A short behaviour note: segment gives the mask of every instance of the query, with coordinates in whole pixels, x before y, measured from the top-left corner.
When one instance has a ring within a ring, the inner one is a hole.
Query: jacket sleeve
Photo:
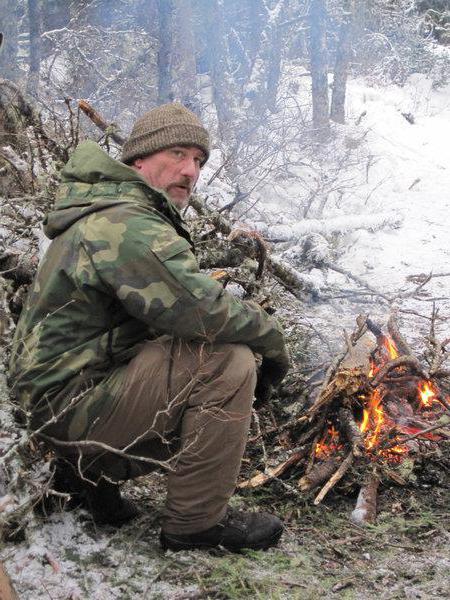
[[[264,356],[273,359],[285,354],[284,337],[280,325],[255,303],[238,299],[229,294],[220,284],[207,275],[200,272],[195,258],[187,241],[178,235],[172,226],[156,212],[145,211],[139,208],[127,209],[119,220],[118,209],[88,216],[81,241],[100,279],[112,294],[118,298],[128,313],[146,324],[153,331],[159,334],[165,333],[186,339],[214,342],[232,342],[243,343]]]

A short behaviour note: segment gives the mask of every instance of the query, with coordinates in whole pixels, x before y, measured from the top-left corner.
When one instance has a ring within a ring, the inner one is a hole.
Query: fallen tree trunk
[[[270,236],[280,241],[295,241],[310,233],[318,233],[326,235],[331,235],[337,233],[343,234],[360,229],[367,230],[373,232],[387,227],[394,228],[399,227],[404,219],[396,213],[392,212],[367,215],[346,215],[342,217],[321,220],[317,219],[307,219],[288,225],[276,225],[270,227]]]

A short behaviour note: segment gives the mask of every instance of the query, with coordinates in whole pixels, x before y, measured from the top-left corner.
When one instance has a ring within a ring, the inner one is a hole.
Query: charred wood
[[[360,430],[356,423],[351,410],[347,408],[341,408],[339,411],[339,419],[344,433],[352,447],[353,455],[357,457],[361,456],[364,450],[364,441]]]
[[[413,352],[409,345],[403,337],[398,327],[394,313],[389,318],[387,325],[388,331],[390,335],[394,341],[396,345],[400,355],[412,356]]]
[[[415,372],[425,379],[429,379],[429,375],[423,369],[418,359],[413,356],[401,356],[388,362],[380,369],[371,382],[372,387],[376,387],[383,383],[385,377],[393,370],[400,367],[410,367]]]

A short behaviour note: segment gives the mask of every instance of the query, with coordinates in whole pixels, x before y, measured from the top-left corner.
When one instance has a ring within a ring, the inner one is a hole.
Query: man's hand
[[[271,396],[273,388],[279,385],[284,378],[288,371],[290,366],[290,362],[289,357],[286,351],[285,351],[275,358],[270,358],[264,357],[261,366],[259,370],[255,392],[255,396],[256,400],[255,405],[257,407],[268,401]]]

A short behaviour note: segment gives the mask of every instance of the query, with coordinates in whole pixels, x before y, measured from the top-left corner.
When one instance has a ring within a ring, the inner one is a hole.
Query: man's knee
[[[244,381],[255,378],[256,369],[255,364],[255,358],[253,353],[247,345],[231,343],[229,344],[220,344],[216,346],[212,356],[216,355],[224,371],[235,381]]]

